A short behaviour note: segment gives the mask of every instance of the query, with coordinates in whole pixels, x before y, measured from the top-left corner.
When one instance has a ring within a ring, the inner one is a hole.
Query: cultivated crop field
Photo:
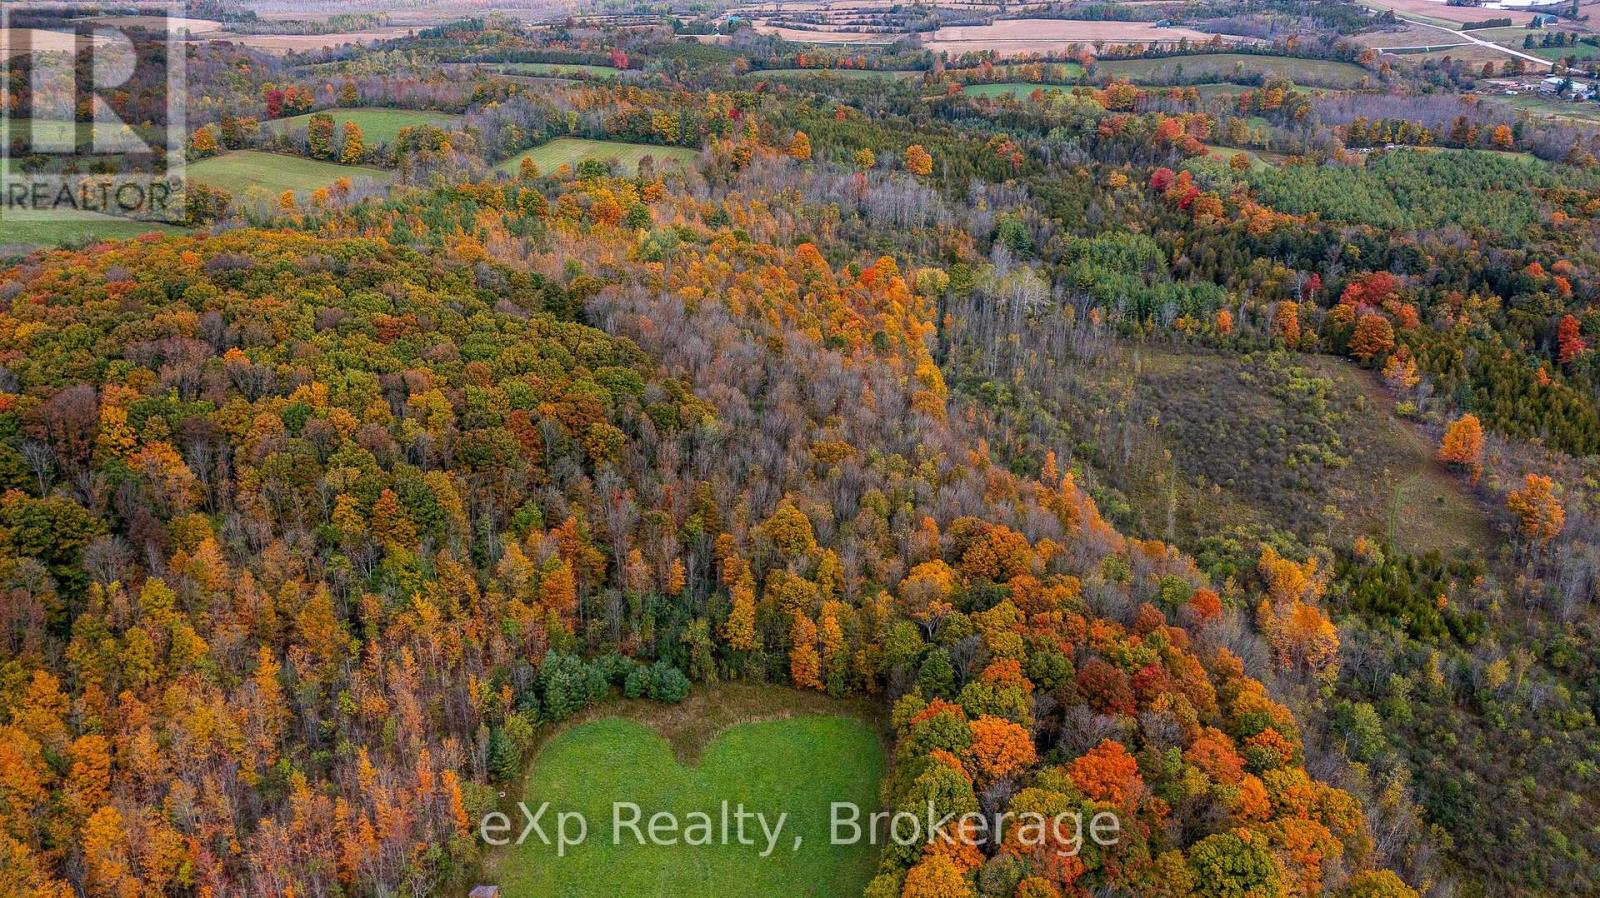
[[[225,32],[215,32],[202,36],[206,40],[227,41],[277,55],[287,54],[293,52],[306,52],[349,45],[365,45],[407,36],[414,31],[410,28],[390,26],[355,32],[320,34],[236,34]]]
[[[1441,0],[1358,0],[1363,5],[1375,9],[1392,11],[1420,20],[1428,20],[1445,27],[1457,27],[1461,24],[1496,19],[1511,19],[1514,26],[1522,26],[1531,20],[1533,14],[1525,10],[1490,9],[1466,6],[1451,6]]]
[[[1235,53],[1195,54],[1148,59],[1120,59],[1099,61],[1095,66],[1095,74],[1108,74],[1114,78],[1125,78],[1141,84],[1167,84],[1198,80],[1234,79],[1247,75],[1289,79],[1297,83],[1337,87],[1358,87],[1370,73],[1355,64],[1336,61]]]
[[[877,850],[869,845],[830,846],[829,802],[851,802],[870,815],[877,807],[879,782],[885,771],[885,752],[873,726],[851,712],[809,713],[832,705],[825,700],[780,689],[729,686],[710,696],[697,694],[680,707],[620,701],[555,734],[535,758],[521,795],[531,809],[549,801],[548,819],[563,811],[583,813],[589,828],[587,841],[562,855],[536,840],[503,849],[491,862],[493,878],[509,896],[655,896],[687,898],[709,895],[774,896],[842,896],[859,894],[874,872]],[[637,803],[645,833],[651,814],[667,810],[681,820],[698,810],[718,821],[722,801],[774,818],[789,813],[775,848],[767,858],[759,856],[768,843],[759,825],[750,822],[746,835],[760,845],[641,846],[625,828],[621,845],[612,838],[613,802]]]
[[[627,172],[637,172],[640,161],[646,156],[651,156],[658,167],[664,165],[688,165],[699,155],[698,151],[686,148],[571,138],[560,138],[526,151],[500,164],[498,170],[514,174],[519,170],[522,159],[529,157],[543,174],[553,173],[563,164],[575,167],[584,160],[615,160]]]
[[[381,169],[364,166],[349,166],[292,156],[249,150],[240,150],[190,164],[186,176],[200,183],[240,195],[252,187],[258,187],[275,194],[286,190],[307,191],[329,186],[342,178],[380,182],[387,182],[393,175]]]
[[[462,116],[445,113],[383,108],[326,109],[333,118],[337,130],[347,121],[352,121],[361,128],[364,140],[369,147],[376,144],[393,142],[402,128],[429,125],[450,129],[462,121]],[[271,121],[266,127],[283,132],[302,130],[308,126],[312,113]]]
[[[823,28],[794,28],[772,25],[765,22],[758,22],[753,26],[758,33],[775,35],[784,40],[803,43],[826,44],[883,44],[890,43],[902,36],[897,32],[869,32]]]
[[[1092,21],[1057,19],[1010,19],[979,26],[952,26],[942,28],[925,37],[924,46],[930,50],[957,53],[992,49],[1005,56],[1062,49],[1069,43],[1091,43],[1095,41],[1126,43],[1176,43],[1184,37],[1195,43],[1210,40],[1212,35],[1181,27],[1159,27],[1147,22]]]

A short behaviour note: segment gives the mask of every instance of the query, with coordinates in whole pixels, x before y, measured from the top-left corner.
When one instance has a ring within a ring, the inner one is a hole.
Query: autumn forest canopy
[[[482,883],[520,894],[822,894],[876,898],[1459,898],[1589,895],[1600,883],[1600,275],[1600,133],[1569,86],[1536,104],[1512,90],[1525,63],[1384,51],[1412,21],[1344,2],[1048,4],[1028,14],[1075,37],[1011,47],[1008,13],[965,5],[768,12],[724,4],[514,14],[354,5],[332,18],[276,6],[205,0],[187,11],[218,26],[185,42],[188,188],[182,221],[0,221],[0,896],[30,898],[461,896]],[[567,857],[490,842],[481,821],[551,797],[588,810],[637,794],[680,810],[753,795],[773,815],[859,800],[871,811],[1116,819],[1115,841],[1082,841],[1063,829],[766,857],[609,847]],[[31,119],[6,160],[19,174],[112,176],[133,163],[30,152]],[[1581,77],[1588,25],[1561,17],[1528,49]],[[157,91],[137,82],[110,100],[126,122],[149,122]],[[33,58],[20,57],[7,115],[31,102]]]

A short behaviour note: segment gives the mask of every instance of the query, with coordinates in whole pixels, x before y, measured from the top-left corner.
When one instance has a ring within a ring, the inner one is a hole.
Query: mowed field
[[[12,145],[20,145],[24,152],[38,140],[41,150],[55,152],[53,148],[69,144],[75,147],[93,143],[109,151],[123,149],[134,151],[144,148],[147,144],[157,143],[162,136],[161,129],[108,122],[95,123],[23,118],[11,118],[4,121],[4,132]]]
[[[195,36],[223,31],[224,25],[221,21],[200,18],[129,15],[96,17],[90,20],[96,24],[116,29],[137,29],[154,30],[160,33],[173,33],[184,31]]]
[[[542,174],[552,174],[563,164],[575,167],[584,160],[615,160],[625,172],[636,173],[640,162],[645,156],[651,156],[658,168],[667,165],[690,165],[699,155],[698,151],[681,147],[670,147],[614,141],[600,141],[576,138],[559,138],[524,152],[498,165],[497,170],[511,174],[518,173],[523,158],[531,159]]]
[[[534,758],[521,797],[531,809],[549,801],[545,829],[553,831],[556,814],[578,812],[588,821],[587,839],[563,855],[534,838],[489,857],[483,881],[498,883],[506,896],[562,896],[566,898],[699,898],[712,895],[767,896],[857,896],[874,873],[877,850],[869,845],[830,845],[829,803],[848,802],[861,807],[863,818],[877,809],[878,787],[885,770],[885,751],[876,728],[848,706],[774,687],[726,686],[712,689],[676,707],[617,701],[555,733]],[[651,815],[666,811],[685,824],[699,811],[720,828],[723,802],[767,815],[769,828],[786,812],[781,834],[767,858],[768,838],[753,820],[746,825],[745,838],[758,844],[738,844],[736,831],[725,845],[715,828],[711,845],[640,845],[629,828],[613,829],[614,807],[623,802],[639,806],[641,832],[647,834]]]
[[[866,32],[823,27],[803,29],[772,25],[763,21],[756,21],[752,27],[757,33],[777,36],[783,40],[803,43],[826,44],[885,44],[890,43],[904,36],[897,32]]]
[[[884,70],[852,69],[785,68],[781,69],[752,70],[744,74],[746,78],[765,79],[827,78],[845,80],[878,81],[912,79],[924,74],[919,70],[904,71]]]
[[[161,223],[127,220],[91,213],[65,213],[53,214],[47,218],[21,217],[14,213],[0,217],[0,246],[71,246],[104,240],[125,239],[147,233],[184,234],[185,229]]]
[[[1552,61],[1561,61],[1570,58],[1575,58],[1579,60],[1590,60],[1600,57],[1600,47],[1582,43],[1563,47],[1537,48],[1525,51]],[[1516,48],[1521,49],[1520,44],[1515,44]]]
[[[494,63],[494,68],[503,73],[518,75],[583,75],[599,77],[615,76],[621,74],[621,70],[611,66],[567,63],[530,62]]]
[[[1095,64],[1095,74],[1104,74],[1142,84],[1166,84],[1197,80],[1225,80],[1256,74],[1270,78],[1287,78],[1298,84],[1337,87],[1357,87],[1371,74],[1358,65],[1337,61],[1236,53],[1215,53],[1151,58],[1102,60]]]
[[[299,157],[248,150],[239,150],[189,164],[186,176],[195,181],[240,196],[252,187],[258,187],[275,195],[286,190],[309,191],[329,186],[342,178],[351,177],[352,181],[387,182],[393,175],[381,169],[364,166],[350,166]]]
[[[214,32],[199,37],[207,40],[231,42],[276,55],[282,55],[294,52],[308,52],[347,45],[366,45],[410,35],[415,30],[407,27],[390,26],[362,31],[311,35],[287,34],[237,34],[226,32]]]
[[[1591,103],[1572,102],[1534,94],[1525,94],[1516,96],[1483,96],[1482,101],[1486,103],[1510,108],[1516,111],[1525,111],[1535,116],[1570,120],[1587,123],[1600,123],[1600,108]]]
[[[352,121],[361,128],[365,143],[370,147],[376,144],[393,142],[402,128],[430,125],[448,129],[459,125],[464,116],[438,112],[383,108],[325,109],[334,119],[336,131],[347,121]],[[315,112],[268,122],[265,127],[282,132],[306,129]]]
[[[995,84],[978,84],[968,85],[963,88],[963,93],[972,96],[989,98],[1008,97],[1023,99],[1030,97],[1035,90],[1052,91],[1071,91],[1071,86],[1041,84],[1026,82],[1010,82]]]
[[[1532,19],[1533,13],[1523,10],[1490,9],[1479,7],[1451,6],[1442,0],[1356,0],[1359,4],[1373,9],[1394,11],[1409,17],[1445,27],[1458,28],[1463,23],[1471,23],[1495,19],[1510,19],[1515,27],[1525,25]]]
[[[1004,56],[1063,49],[1070,43],[1088,44],[1097,41],[1121,43],[1175,43],[1184,38],[1194,42],[1209,41],[1213,35],[1182,27],[1159,27],[1147,22],[1092,21],[1055,19],[1009,19],[978,26],[948,26],[924,36],[923,47],[935,52],[946,51],[954,53],[991,49]]]

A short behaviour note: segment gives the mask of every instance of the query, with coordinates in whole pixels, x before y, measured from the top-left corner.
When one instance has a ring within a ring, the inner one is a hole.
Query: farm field
[[[812,77],[867,81],[902,80],[919,77],[924,73],[916,70],[905,71],[860,69],[846,69],[786,68],[777,69],[752,70],[745,73],[746,77],[773,79],[782,79]]]
[[[367,146],[394,141],[402,128],[428,125],[449,128],[459,124],[463,116],[437,112],[384,108],[325,109],[334,119],[336,129],[341,128],[346,121],[354,121],[361,129]],[[306,129],[313,114],[309,113],[268,122],[264,127],[281,132]]]
[[[670,147],[614,141],[600,141],[576,138],[560,138],[523,152],[497,166],[498,171],[515,174],[524,158],[530,158],[542,173],[551,173],[564,164],[574,166],[583,161],[614,159],[628,172],[635,172],[644,156],[652,156],[658,166],[664,164],[689,164],[699,156],[698,151],[681,147]]]
[[[589,820],[589,839],[563,856],[535,839],[491,857],[488,872],[508,895],[615,896],[788,895],[858,895],[874,871],[877,850],[870,845],[830,845],[828,817],[830,802],[851,802],[868,814],[877,808],[877,788],[885,768],[885,753],[875,727],[843,706],[780,688],[732,686],[705,690],[716,697],[693,696],[680,707],[618,701],[561,730],[546,742],[533,761],[522,796],[530,808],[548,800],[551,814],[578,810]],[[772,817],[788,812],[779,844],[766,859],[759,856],[768,842],[753,822],[747,832],[761,845],[640,846],[624,828],[622,841],[612,839],[613,801],[638,804],[642,822],[665,810],[681,819],[698,810],[718,820],[723,802]],[[787,707],[790,695],[799,700],[801,711]]]
[[[1278,56],[1231,53],[1197,54],[1149,59],[1120,59],[1099,61],[1095,66],[1095,74],[1108,74],[1114,78],[1126,78],[1140,84],[1173,84],[1188,80],[1226,79],[1258,74],[1264,77],[1288,78],[1298,84],[1337,87],[1358,87],[1370,73],[1355,64],[1337,61]]]
[[[519,75],[568,75],[613,76],[621,74],[622,70],[611,66],[568,63],[527,62],[511,62],[493,64],[501,73]]]
[[[951,26],[942,28],[924,37],[923,46],[928,50],[958,53],[983,50],[995,50],[1002,56],[1062,49],[1068,44],[1107,41],[1123,43],[1175,43],[1184,37],[1195,43],[1210,40],[1212,35],[1181,27],[1156,27],[1153,23],[1051,19],[1009,19],[978,26]]]
[[[1466,44],[1470,43],[1464,37],[1454,37],[1441,31],[1437,28],[1401,21],[1402,27],[1394,30],[1376,31],[1354,36],[1354,40],[1364,46],[1380,49],[1426,47]],[[1520,33],[1526,33],[1521,29],[1514,29]],[[1479,36],[1485,36],[1482,31]]]
[[[144,27],[153,28],[185,29],[192,35],[210,34],[224,30],[224,24],[216,20],[187,17],[176,17],[169,19],[157,16],[126,15],[97,17],[91,19],[95,24],[118,29],[124,29]]]
[[[1566,60],[1570,57],[1574,57],[1580,60],[1588,60],[1600,58],[1600,47],[1587,44],[1580,43],[1572,46],[1544,48],[1536,48],[1525,51],[1552,61]],[[1518,49],[1522,49],[1520,43],[1511,45]]]
[[[865,32],[849,30],[823,29],[803,29],[772,25],[763,21],[757,21],[753,27],[757,33],[774,35],[784,40],[802,43],[827,44],[887,44],[899,39],[902,35],[896,32]]]
[[[76,213],[69,218],[54,214],[49,218],[25,218],[12,213],[0,218],[0,246],[68,246],[105,240],[132,238],[147,233],[183,233],[185,229],[157,222],[145,222],[114,218],[93,213]]]
[[[188,29],[190,35],[212,34],[222,29],[222,23],[213,19],[178,18],[165,19],[160,16],[96,16],[92,21],[99,26],[114,27],[114,29],[134,29],[134,27],[155,27],[155,29]]]
[[[1217,97],[1235,97],[1245,92],[1255,90],[1253,86],[1249,85],[1225,82],[1192,85],[1202,98],[1209,99]]]
[[[1003,97],[1027,98],[1036,90],[1058,90],[1065,91],[1070,90],[1071,86],[1054,85],[1025,82],[1010,82],[994,84],[978,84],[968,85],[963,88],[963,93],[972,96],[992,98]]]
[[[1500,64],[1513,58],[1503,52],[1491,47],[1471,43],[1463,45],[1453,46],[1429,51],[1405,54],[1404,58],[1409,61],[1419,63],[1428,60],[1440,61],[1446,58],[1467,63],[1475,68],[1487,63],[1493,64],[1498,68]]]
[[[240,195],[254,186],[275,194],[286,190],[307,191],[328,186],[341,178],[386,182],[392,177],[391,173],[372,167],[342,165],[299,157],[248,150],[239,150],[189,164],[186,176],[200,183]]]
[[[6,134],[12,145],[20,141],[25,146],[37,138],[54,146],[70,140],[74,146],[82,146],[93,141],[109,148],[124,146],[131,148],[143,148],[147,142],[142,135],[150,135],[153,129],[146,127],[135,127],[119,123],[97,123],[21,118],[6,120]]]
[[[1076,62],[1053,62],[1034,64],[1013,64],[991,65],[982,77],[989,80],[1026,82],[1039,80],[1044,76],[1054,80],[1059,72],[1060,79],[1071,80],[1081,77],[1084,72],[1084,67]],[[976,69],[952,69],[949,73],[959,78],[965,77],[976,73]]]
[[[31,52],[68,52],[74,48],[75,44],[72,36],[60,30],[32,28],[0,28],[0,59]],[[90,41],[97,45],[104,45],[105,37],[93,36]]]
[[[289,34],[236,34],[229,32],[214,32],[198,36],[209,41],[226,41],[277,55],[284,55],[294,52],[307,52],[348,45],[365,45],[407,36],[412,33],[413,29],[404,27],[391,26],[361,31],[311,35]]]
[[[1513,26],[1523,26],[1532,19],[1532,13],[1520,10],[1488,9],[1477,7],[1462,7],[1450,6],[1442,0],[1357,0],[1361,5],[1380,10],[1389,10],[1445,27],[1458,28],[1463,23],[1478,22],[1493,19],[1511,19]]]
[[[1592,123],[1600,123],[1600,107],[1593,103],[1573,102],[1530,94],[1514,96],[1483,96],[1483,102],[1508,107],[1520,111],[1526,111],[1534,115]]]

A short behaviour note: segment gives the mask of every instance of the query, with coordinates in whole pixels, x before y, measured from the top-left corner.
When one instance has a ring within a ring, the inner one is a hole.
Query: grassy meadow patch
[[[838,801],[856,802],[868,814],[877,808],[878,785],[885,771],[885,750],[876,726],[859,716],[856,706],[779,688],[732,685],[700,690],[681,706],[666,706],[624,701],[602,706],[550,736],[533,761],[522,794],[530,809],[548,801],[550,818],[562,811],[583,813],[589,827],[587,840],[564,855],[536,840],[499,850],[485,870],[485,880],[499,884],[507,895],[693,898],[706,895],[783,896],[857,896],[875,871],[875,847],[829,845],[829,804]],[[746,834],[758,845],[638,845],[627,827],[613,840],[614,802],[638,804],[645,833],[652,813],[669,810],[680,820],[699,810],[720,821],[722,801],[767,815],[770,827],[779,813],[788,812],[776,849],[763,859],[767,839],[758,824],[747,824]]]
[[[325,110],[334,120],[336,131],[347,121],[353,122],[362,129],[364,140],[368,146],[393,142],[402,128],[429,125],[448,129],[459,125],[463,116],[440,112],[383,108],[342,108]],[[313,113],[268,122],[265,127],[283,132],[306,130]]]
[[[250,150],[240,150],[192,163],[187,168],[187,176],[194,181],[240,196],[254,186],[274,194],[289,190],[301,192],[329,186],[342,178],[380,182],[387,182],[393,175],[381,169],[364,166],[350,166],[293,156]]]
[[[558,138],[545,144],[525,151],[500,164],[496,169],[511,174],[518,173],[523,158],[531,159],[542,175],[554,173],[563,164],[575,167],[584,160],[615,160],[622,170],[629,173],[637,172],[641,159],[647,156],[652,157],[657,168],[673,165],[690,165],[700,152],[688,148],[571,138]]]

